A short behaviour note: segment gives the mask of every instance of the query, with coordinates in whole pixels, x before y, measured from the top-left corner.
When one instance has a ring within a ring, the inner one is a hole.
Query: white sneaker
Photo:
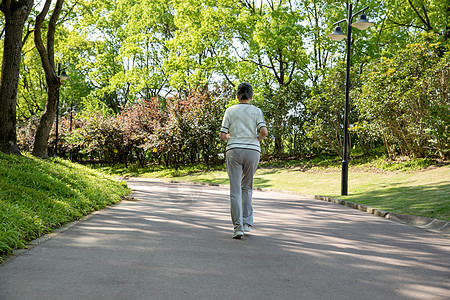
[[[238,239],[240,239],[243,235],[244,237],[244,232],[241,230],[235,230],[232,237]]]
[[[253,227],[247,224],[244,224],[244,232],[250,232],[251,231],[251,227]]]

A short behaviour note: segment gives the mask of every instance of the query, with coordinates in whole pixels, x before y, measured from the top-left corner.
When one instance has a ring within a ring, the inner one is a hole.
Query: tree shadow
[[[78,224],[63,234],[40,246],[38,250],[24,258],[42,264],[27,264],[27,272],[22,272],[11,263],[0,271],[0,296],[6,289],[18,298],[25,293],[23,286],[36,292],[51,284],[54,295],[78,295],[81,286],[86,299],[92,299],[127,296],[132,299],[164,298],[203,299],[214,297],[228,299],[249,295],[255,299],[443,299],[448,296],[450,268],[450,240],[419,229],[405,226],[356,210],[331,203],[288,194],[254,191],[253,197],[255,226],[250,233],[239,240],[231,238],[232,226],[229,214],[229,188],[200,186],[186,183],[170,183],[144,179],[129,180],[136,201],[127,201],[105,210]]]

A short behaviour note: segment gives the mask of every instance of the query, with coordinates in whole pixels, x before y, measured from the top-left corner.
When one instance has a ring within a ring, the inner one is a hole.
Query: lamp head
[[[337,26],[334,31],[330,35],[329,33],[328,37],[335,41],[340,41],[345,38],[346,38],[346,36],[341,30],[340,26]]]
[[[61,73],[58,77],[62,80],[63,80],[63,81],[68,79],[69,77],[66,73],[65,69],[63,69]]]
[[[370,22],[369,21],[364,13],[364,11],[360,16],[360,18],[355,22],[350,25],[356,28],[361,30],[365,30],[374,25],[374,23]]]

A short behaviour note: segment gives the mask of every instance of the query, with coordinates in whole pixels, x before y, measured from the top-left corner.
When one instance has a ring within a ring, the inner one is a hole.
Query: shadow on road
[[[239,240],[231,239],[232,227],[229,214],[228,189],[178,183],[170,184],[161,181],[133,179],[128,184],[133,188],[136,201],[126,201],[103,211],[5,265],[0,268],[0,299],[25,299],[30,295],[46,295],[35,299],[64,299],[68,295],[77,295],[71,299],[227,299],[247,297],[257,299],[448,299],[450,288],[450,240],[443,237],[342,206],[297,196],[268,192],[254,191],[254,216],[255,226],[251,233]]]

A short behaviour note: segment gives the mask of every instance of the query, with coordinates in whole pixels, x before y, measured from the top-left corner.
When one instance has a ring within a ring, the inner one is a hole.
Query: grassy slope
[[[403,172],[386,172],[379,170],[366,171],[359,169],[351,169],[349,173],[349,196],[340,196],[341,173],[339,169],[330,169],[318,171],[304,171],[294,168],[259,168],[255,176],[254,183],[255,187],[279,189],[317,195],[328,196],[351,201],[394,212],[399,213],[430,217],[450,221],[450,165],[439,167],[429,167],[424,170]],[[211,172],[197,172],[187,175],[176,176],[175,180],[228,184],[228,179],[225,171],[215,171]]]
[[[116,181],[113,177],[77,164],[60,159],[43,160],[34,158],[30,156],[19,157],[15,156],[6,156],[0,152],[0,258],[12,252],[13,248],[23,248],[27,242],[53,230],[71,221],[78,219],[94,211],[120,201],[121,196],[129,193],[126,183]]]

